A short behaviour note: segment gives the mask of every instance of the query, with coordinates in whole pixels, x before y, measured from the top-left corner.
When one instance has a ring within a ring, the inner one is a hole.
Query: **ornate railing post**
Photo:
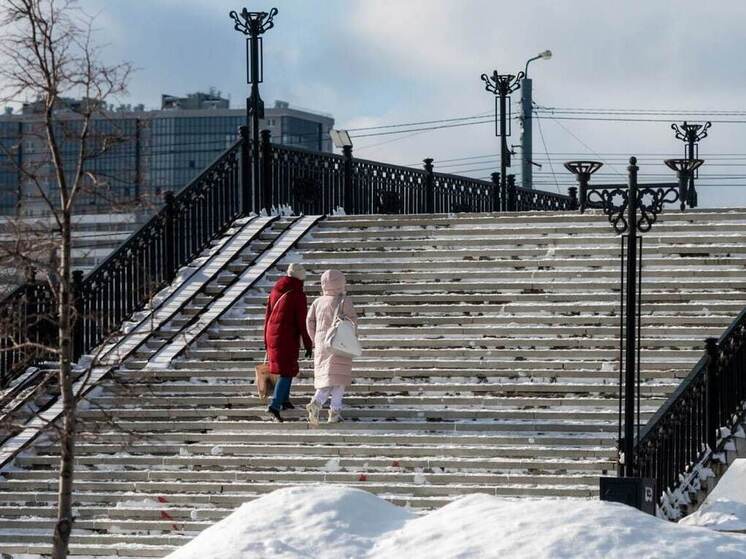
[[[169,191],[164,193],[165,208],[164,209],[164,233],[163,238],[164,272],[163,276],[168,284],[175,277],[176,271],[176,226],[177,214],[175,197],[173,192]]]
[[[498,212],[504,211],[504,200],[501,194],[500,176],[500,172],[494,172],[490,174],[493,187],[493,211]]]
[[[578,191],[577,187],[568,187],[568,194],[570,198],[570,210],[573,211],[577,210],[579,208],[578,197]]]
[[[591,175],[600,169],[604,164],[596,161],[569,161],[564,164],[566,169],[575,175],[578,183],[577,202],[581,213],[584,212],[588,204],[588,188]]]
[[[427,158],[423,160],[425,173],[426,213],[431,214],[435,213],[434,177],[433,170],[433,158]]]
[[[517,196],[515,180],[515,175],[508,175],[507,178],[506,194],[507,196],[507,211],[513,212],[517,210]]]
[[[84,316],[83,293],[83,270],[74,270],[72,276],[72,292],[74,312],[72,324],[72,338],[73,360],[77,361],[84,352]]]
[[[718,372],[720,353],[717,338],[711,337],[705,340],[705,348],[708,359],[706,371],[706,411],[705,416],[706,442],[711,451],[714,452],[716,447],[719,424],[718,401]]]
[[[678,193],[680,201],[680,210],[684,211],[690,196],[688,190],[691,180],[696,170],[703,164],[703,160],[697,159],[668,159],[663,162],[671,169],[676,171],[679,182]],[[689,207],[696,207],[696,199],[694,205]]]
[[[342,147],[344,160],[343,163],[343,181],[344,205],[345,213],[350,214],[354,214],[358,213],[356,205],[353,201],[353,185],[352,145],[346,145]]]
[[[671,126],[675,133],[675,137],[685,143],[685,158],[692,161],[698,159],[698,142],[708,136],[708,130],[711,126],[710,120],[702,124],[690,124],[685,120],[681,126],[674,122]],[[697,207],[697,194],[694,183],[695,173],[691,173],[688,178],[687,189],[686,188],[687,196],[686,202],[691,209]]]
[[[261,206],[266,210],[267,215],[271,215],[274,202],[272,188],[272,155],[271,134],[270,130],[265,129],[261,131],[261,174],[262,196],[262,202]],[[282,199],[277,201],[278,206],[283,203]]]
[[[240,177],[241,182],[240,186],[241,192],[241,209],[242,215],[247,216],[253,212],[258,212],[252,181],[251,164],[251,143],[249,135],[249,129],[246,125],[239,127],[239,133],[241,138],[240,161],[241,172]]]

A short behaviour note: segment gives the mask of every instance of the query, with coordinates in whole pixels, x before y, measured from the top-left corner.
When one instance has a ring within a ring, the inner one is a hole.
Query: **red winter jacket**
[[[301,337],[306,350],[312,349],[313,345],[306,329],[307,298],[303,291],[303,282],[293,277],[283,276],[277,281],[270,294],[267,305],[264,328],[264,339],[271,374],[278,374],[284,377],[296,377],[299,371],[298,358]],[[280,300],[284,293],[288,293],[284,297]],[[279,302],[275,311],[275,305]]]

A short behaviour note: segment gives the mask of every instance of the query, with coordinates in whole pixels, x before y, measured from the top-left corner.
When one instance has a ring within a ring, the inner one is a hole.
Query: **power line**
[[[351,138],[360,138],[408,133],[412,132],[429,131],[443,129],[459,127],[476,125],[490,123],[494,123],[494,119],[489,120],[457,123],[453,124],[445,124],[437,126],[418,128],[410,128],[403,130],[392,130],[383,132],[355,135],[351,135]],[[513,117],[513,120],[517,120],[519,117]]]
[[[543,133],[540,118],[537,113],[537,123],[541,138],[544,149],[548,159],[551,172],[554,178],[556,189],[559,194],[559,186],[549,154]]]
[[[681,115],[705,115],[728,116],[746,116],[746,110],[715,110],[711,109],[703,110],[686,110],[664,109],[630,109],[608,108],[577,108],[555,107],[543,105],[535,109],[546,112],[555,112],[579,114],[638,114],[661,115],[668,115],[672,116]]]
[[[397,123],[393,124],[372,126],[368,127],[351,128],[345,129],[349,132],[354,132],[385,129],[426,125],[435,124],[456,122],[483,118],[492,114],[491,112],[483,114],[463,117],[456,117],[444,119],[404,123]]]

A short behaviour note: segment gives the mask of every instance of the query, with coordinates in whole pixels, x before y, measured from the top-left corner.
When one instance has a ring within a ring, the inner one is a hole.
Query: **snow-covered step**
[[[201,314],[196,322],[184,330],[182,334],[158,351],[149,361],[149,366],[156,368],[166,368],[174,358],[183,351],[218,318],[226,311],[272,266],[319,220],[321,216],[306,216],[300,218],[291,225],[289,229],[276,239],[270,248],[261,253],[230,287],[222,294],[218,300],[212,303],[207,311]]]

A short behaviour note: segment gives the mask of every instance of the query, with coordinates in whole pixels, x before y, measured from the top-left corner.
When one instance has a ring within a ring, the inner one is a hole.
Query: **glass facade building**
[[[22,145],[21,141],[22,131],[22,123],[0,119],[0,215],[11,215],[15,213],[19,194],[18,190],[21,178],[20,167],[22,163]]]
[[[192,94],[184,98],[164,96],[162,110],[137,111],[117,110],[93,119],[87,150],[94,155],[84,167],[90,172],[78,201],[80,212],[104,213],[120,206],[160,202],[165,191],[177,191],[187,184],[238,138],[238,128],[246,123],[245,109],[227,109],[228,102],[209,94]],[[48,212],[34,185],[21,179],[18,164],[31,168],[42,178],[42,185],[53,200],[58,198],[47,148],[39,128],[41,124],[31,104],[28,113],[0,115],[0,214],[10,215],[16,212],[19,191],[23,197],[21,213],[25,215],[42,215]],[[291,107],[286,102],[277,102],[274,107],[266,109],[262,127],[270,130],[273,142],[308,150],[333,152],[329,132],[335,123],[331,116]],[[80,122],[73,111],[67,111],[59,118],[62,158],[70,173],[75,168],[79,149],[78,131]]]

